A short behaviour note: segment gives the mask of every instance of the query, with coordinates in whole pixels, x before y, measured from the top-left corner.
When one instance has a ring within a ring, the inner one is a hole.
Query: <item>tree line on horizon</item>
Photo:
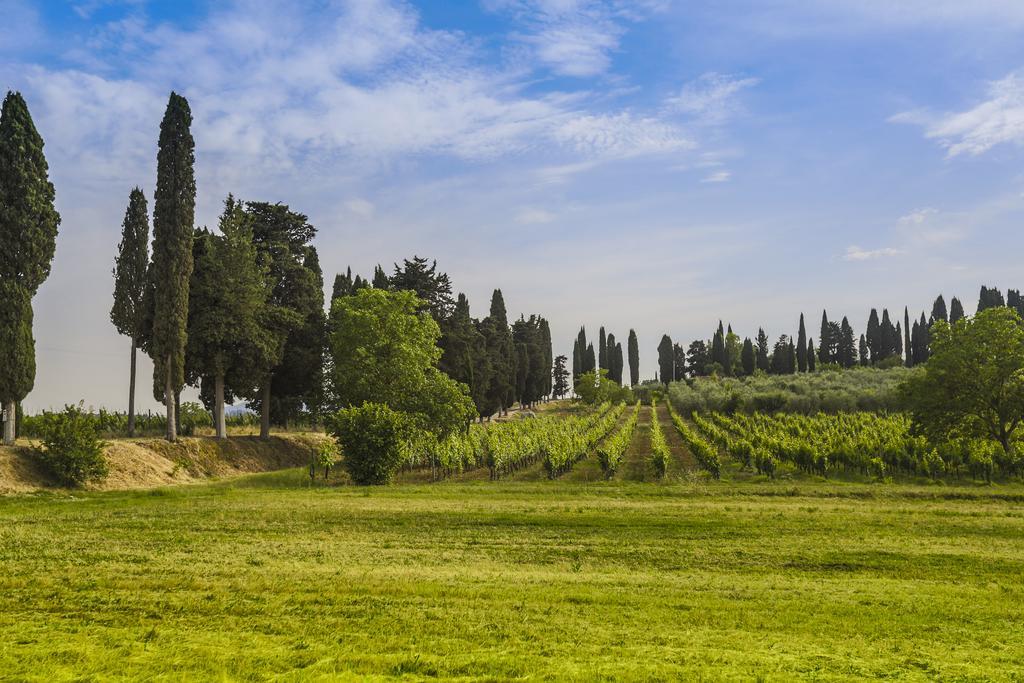
[[[966,316],[959,298],[953,297],[948,308],[942,294],[934,300],[930,316],[921,311],[920,317],[911,320],[907,306],[902,320],[894,323],[886,308],[880,317],[876,308],[871,309],[864,333],[857,336],[846,316],[838,322],[829,318],[826,310],[822,312],[817,348],[807,333],[804,314],[800,314],[797,336],[782,334],[773,344],[762,326],[754,339],[747,337],[741,341],[730,325],[724,326],[721,320],[710,340],[696,339],[685,348],[664,334],[658,346],[658,380],[666,384],[691,377],[718,376],[749,376],[759,371],[768,374],[788,374],[812,372],[824,367],[847,369],[859,366],[883,368],[898,366],[912,367],[925,363],[930,355],[932,327],[939,320],[953,324]],[[1005,300],[999,288],[981,286],[977,308],[978,313],[990,308],[1007,306],[1024,317],[1024,299],[1019,290],[1009,289]]]

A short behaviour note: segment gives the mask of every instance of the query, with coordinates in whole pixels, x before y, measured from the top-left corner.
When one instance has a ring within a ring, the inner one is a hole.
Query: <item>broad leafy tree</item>
[[[931,354],[923,372],[911,378],[905,386],[905,396],[911,407],[915,427],[936,443],[963,438],[982,438],[997,441],[1007,453],[1011,451],[1013,437],[1024,418],[1024,323],[1014,310],[1002,306],[984,310],[972,319],[962,319],[952,326],[940,320],[932,327]]]

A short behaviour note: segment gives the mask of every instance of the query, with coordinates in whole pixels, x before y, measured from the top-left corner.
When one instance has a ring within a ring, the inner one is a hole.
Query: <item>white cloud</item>
[[[612,115],[583,115],[574,117],[558,127],[554,134],[555,140],[571,147],[581,153],[601,157],[626,158],[643,154],[656,154],[691,149],[697,146],[677,127],[653,117],[638,117],[626,112]]]
[[[722,170],[711,173],[700,181],[703,183],[721,183],[728,182],[731,178],[731,172],[727,170]]]
[[[902,250],[891,248],[883,248],[871,250],[866,250],[856,246],[848,246],[846,252],[842,258],[846,261],[863,261],[895,256],[903,253]]]
[[[918,110],[900,113],[890,118],[891,122],[915,124],[923,127],[927,138],[937,140],[947,151],[949,158],[964,154],[978,156],[998,145],[1009,143],[1020,145],[1024,142],[1024,77],[1018,73],[1012,73],[1005,77],[988,84],[986,100],[962,112],[937,115]]]
[[[534,208],[527,207],[521,210],[516,217],[516,222],[525,225],[544,224],[552,222],[556,217],[553,213],[544,209]]]
[[[898,224],[902,226],[918,226],[926,222],[929,217],[938,213],[937,209],[927,207],[925,208],[917,209],[903,216],[898,219]]]
[[[706,73],[699,78],[685,85],[678,95],[666,99],[666,106],[671,110],[690,115],[702,122],[713,124],[723,123],[736,113],[740,107],[737,98],[738,93],[759,83],[759,79],[714,73]]]

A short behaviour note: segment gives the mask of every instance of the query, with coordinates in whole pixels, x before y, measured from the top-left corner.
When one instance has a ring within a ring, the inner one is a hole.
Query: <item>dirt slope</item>
[[[146,488],[205,480],[211,478],[275,470],[306,465],[309,461],[312,447],[327,437],[319,434],[284,434],[263,442],[255,437],[239,436],[223,441],[207,438],[184,438],[173,444],[159,439],[119,439],[108,442],[106,453],[110,475],[104,480],[88,486],[91,490],[108,490]],[[0,447],[0,494],[27,492],[52,487],[56,485],[39,466],[34,452],[28,443],[14,447]]]

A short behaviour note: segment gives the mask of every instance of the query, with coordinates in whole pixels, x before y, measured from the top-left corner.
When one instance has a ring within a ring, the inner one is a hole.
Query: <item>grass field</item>
[[[1023,680],[1024,667],[1024,489],[1018,485],[954,487],[810,482],[735,483],[533,482],[451,482],[369,489],[308,486],[303,469],[152,491],[47,494],[0,499],[0,671],[5,679],[291,680],[454,677],[469,680],[794,679]]]

